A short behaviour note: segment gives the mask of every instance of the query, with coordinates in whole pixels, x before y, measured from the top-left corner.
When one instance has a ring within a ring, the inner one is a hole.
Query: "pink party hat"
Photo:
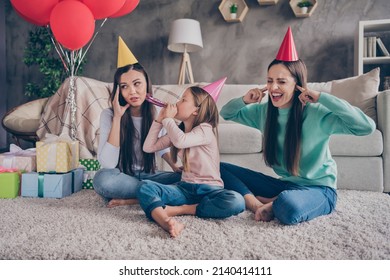
[[[226,80],[227,78],[228,77],[224,77],[210,84],[203,87],[204,90],[209,93],[212,98],[213,98],[216,103]]]
[[[284,61],[295,61],[299,60],[294,41],[290,26],[288,29],[281,45],[278,53],[276,57],[277,60]]]

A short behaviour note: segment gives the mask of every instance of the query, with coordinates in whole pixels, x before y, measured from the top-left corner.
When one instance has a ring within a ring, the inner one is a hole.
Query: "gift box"
[[[28,172],[36,171],[36,153],[35,148],[31,149],[23,150],[17,145],[11,144],[10,147],[10,151],[5,153],[0,154],[0,166],[3,166],[5,168],[14,168]]]
[[[37,172],[49,172],[64,173],[68,172],[73,169],[77,168],[79,163],[79,142],[70,140],[68,136],[63,136],[47,135],[44,141],[38,141],[36,144],[37,168]]]
[[[82,189],[83,175],[84,169],[78,168],[66,173],[39,173],[35,172],[27,173],[22,174],[21,195],[25,197],[34,197],[57,198],[62,198],[70,195],[81,190]]]
[[[97,171],[101,168],[99,161],[95,159],[80,159],[80,164],[85,167],[84,174],[83,189],[93,189],[93,179],[96,172]]]
[[[19,193],[20,183],[20,173],[18,172],[1,172],[0,175],[0,198],[13,198],[17,197]]]

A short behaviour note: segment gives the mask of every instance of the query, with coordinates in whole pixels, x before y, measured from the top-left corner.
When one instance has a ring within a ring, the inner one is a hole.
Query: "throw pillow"
[[[350,104],[359,108],[367,115],[377,122],[376,103],[376,96],[378,95],[378,91],[380,80],[379,73],[380,69],[379,67],[374,69],[367,73],[357,76],[345,79],[337,80],[332,81],[331,95],[332,94],[349,102]]]

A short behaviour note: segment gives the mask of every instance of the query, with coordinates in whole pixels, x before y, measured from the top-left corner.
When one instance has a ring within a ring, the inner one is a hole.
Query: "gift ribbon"
[[[8,168],[1,166],[0,167],[0,173],[8,173],[19,172],[19,170],[15,168]]]
[[[46,138],[41,141],[44,143],[41,147],[46,146],[48,146],[48,156],[46,164],[46,170],[52,171],[51,170],[55,171],[56,169],[57,148],[56,143],[67,143],[67,147],[70,153],[71,159],[72,160],[70,169],[75,169],[78,165],[78,158],[76,157],[77,153],[77,147],[75,141],[74,141],[66,134],[62,134],[58,136],[53,134],[47,133],[45,137]]]
[[[39,173],[38,176],[38,197],[44,197],[44,175],[46,174],[42,173]]]
[[[84,169],[84,178],[83,182],[85,183],[88,179],[93,179],[97,171],[85,171]]]
[[[45,174],[57,174],[55,173],[38,173],[38,197],[43,198],[44,196],[44,178]],[[75,177],[75,175],[73,171],[71,171],[72,178],[71,187],[71,193],[74,193]],[[59,174],[59,175],[63,176],[60,174]]]

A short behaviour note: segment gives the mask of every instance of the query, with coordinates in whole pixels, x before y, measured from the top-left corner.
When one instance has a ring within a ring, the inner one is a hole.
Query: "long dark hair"
[[[266,123],[264,133],[264,158],[267,165],[271,166],[275,164],[280,164],[277,159],[277,135],[278,131],[285,131],[285,138],[283,155],[284,157],[284,163],[289,173],[293,174],[295,176],[299,174],[299,166],[301,147],[302,119],[303,117],[303,108],[298,98],[300,91],[295,89],[291,108],[289,114],[288,121],[285,128],[281,128],[277,122],[278,114],[278,108],[272,104],[271,99],[268,103]],[[275,60],[268,66],[268,71],[273,65],[280,64],[284,65],[295,79],[296,84],[302,87],[306,87],[307,83],[307,71],[306,66],[302,60],[294,61],[290,62]]]
[[[120,142],[120,153],[117,167],[126,174],[134,175],[133,164],[137,158],[134,149],[134,145],[136,138],[140,137],[141,149],[154,119],[155,113],[155,108],[150,102],[144,102],[141,106],[141,113],[142,119],[140,136],[134,126],[133,119],[132,121],[130,106],[125,112],[121,119]],[[131,70],[135,70],[143,74],[146,80],[147,86],[147,93],[152,94],[152,85],[148,75],[144,68],[138,63],[131,65],[127,65],[116,70],[114,77],[113,89],[111,93],[111,101],[114,100],[115,93],[120,83],[121,75]],[[143,159],[142,157],[143,171],[148,173],[155,172],[155,153],[146,153],[142,151]]]
[[[192,126],[193,128],[203,123],[207,123],[211,125],[217,138],[218,138],[218,133],[217,128],[219,120],[219,116],[218,109],[214,100],[205,90],[196,86],[194,86],[189,88],[194,98],[195,106],[199,108],[198,110],[198,114],[195,118]],[[190,166],[188,161],[188,157],[190,148],[186,148],[183,152],[183,167],[186,172],[190,171]],[[172,145],[171,150],[172,160],[176,163],[179,149]],[[184,122],[182,122],[178,127],[183,131],[185,131]]]

